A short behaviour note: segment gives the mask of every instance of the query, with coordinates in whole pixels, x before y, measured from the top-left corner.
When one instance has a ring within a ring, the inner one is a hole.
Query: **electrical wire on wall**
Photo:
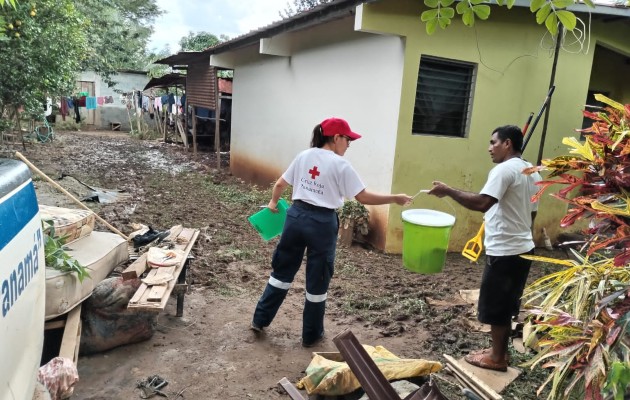
[[[538,58],[540,48],[548,52],[548,57],[553,57],[556,46],[556,40],[560,40],[560,48],[564,51],[573,54],[583,53],[587,55],[590,49],[591,29],[592,16],[590,12],[588,14],[588,25],[582,19],[577,18],[577,26],[571,31],[564,29],[557,29],[561,33],[555,37],[547,30],[542,36],[534,54],[524,54],[514,58],[501,70],[492,67],[484,62],[481,52],[480,42],[476,25],[473,26],[475,36],[476,46],[479,58],[479,63],[486,68],[499,74],[504,75],[511,65],[522,58],[529,57]]]

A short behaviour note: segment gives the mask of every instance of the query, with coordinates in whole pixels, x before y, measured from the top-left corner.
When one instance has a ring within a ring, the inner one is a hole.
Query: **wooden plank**
[[[137,304],[144,293],[147,289],[148,287],[149,286],[144,283],[142,283],[136,291],[133,296],[129,301],[129,303],[128,307],[132,305],[133,304]]]
[[[144,253],[136,260],[130,265],[122,272],[123,281],[132,279],[136,279],[142,275],[146,269],[147,263],[147,253]]]
[[[81,323],[80,315],[81,311],[81,303],[67,314],[66,325],[62,339],[59,355],[61,357],[71,359],[76,365],[80,341]]]
[[[284,377],[278,382],[278,386],[282,387],[286,392],[292,400],[304,400],[304,398],[295,386],[285,377]]]
[[[178,119],[176,125],[181,137],[185,148],[188,149],[188,147],[189,147],[186,133],[184,130],[181,120]]]
[[[148,301],[150,290],[144,289],[139,301],[132,303],[132,301],[129,302],[128,308],[132,308],[149,311],[156,311],[163,310],[177,282],[177,280],[187,260],[188,256],[198,237],[200,232],[198,229],[187,228],[183,228],[181,232],[175,240],[175,247],[179,249],[183,250],[183,259],[175,268],[173,275],[174,279],[173,279],[167,283],[166,288],[159,303],[156,301]],[[138,293],[137,291],[132,300],[135,298]]]
[[[480,390],[476,387],[468,380],[467,380],[466,376],[459,372],[449,364],[447,362],[447,367],[452,374],[453,374],[460,385],[473,391],[477,396],[483,400],[492,400]]]
[[[459,363],[452,357],[446,354],[443,354],[449,365],[464,377],[468,381],[478,389],[484,393],[484,395],[488,397],[492,400],[502,400],[503,398],[485,383],[467,370],[461,367]]]
[[[152,302],[161,302],[162,298],[167,290],[167,286],[165,285],[160,285],[158,286],[151,286],[148,297],[147,296],[147,301]]]

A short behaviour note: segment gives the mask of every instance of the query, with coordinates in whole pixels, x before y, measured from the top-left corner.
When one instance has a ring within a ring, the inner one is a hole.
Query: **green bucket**
[[[438,273],[442,271],[445,262],[451,230],[455,222],[455,217],[443,212],[426,209],[411,209],[402,212],[403,226],[403,249],[402,254],[404,267],[413,272],[427,274]]]
[[[281,234],[283,229],[284,223],[286,219],[288,204],[285,199],[280,199],[277,204],[277,208],[279,212],[275,213],[266,207],[249,217],[248,220],[251,224],[258,232],[263,239],[267,241]]]

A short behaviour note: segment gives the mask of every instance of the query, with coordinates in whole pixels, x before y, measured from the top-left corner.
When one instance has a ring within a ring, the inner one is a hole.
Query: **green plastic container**
[[[277,205],[278,213],[272,212],[269,208],[265,208],[259,211],[248,218],[248,220],[251,224],[258,232],[265,241],[267,241],[281,234],[284,224],[289,206],[285,199],[280,199]]]
[[[403,264],[405,268],[413,272],[427,274],[438,273],[442,271],[445,261],[451,230],[455,222],[455,217],[449,214],[443,212],[425,209],[411,209],[402,212],[403,226]]]

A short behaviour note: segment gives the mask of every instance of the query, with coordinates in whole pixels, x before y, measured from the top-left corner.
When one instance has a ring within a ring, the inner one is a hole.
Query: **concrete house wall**
[[[424,6],[416,0],[387,0],[356,6],[354,16],[320,22],[308,28],[275,36],[268,40],[282,43],[286,54],[279,56],[261,54],[258,43],[218,55],[231,61],[234,71],[233,117],[231,168],[236,175],[253,182],[267,184],[275,180],[299,151],[308,147],[312,128],[318,122],[331,115],[344,117],[364,138],[354,143],[346,154],[371,190],[415,194],[419,189],[430,188],[432,180],[440,180],[462,189],[479,192],[493,166],[487,151],[489,138],[494,128],[506,124],[523,125],[530,111],[537,114],[548,91],[553,61],[553,45],[544,27],[537,24],[529,9],[493,7],[489,21],[478,21],[474,29],[466,27],[456,18],[449,28],[428,36],[419,18]],[[547,158],[567,153],[561,137],[575,135],[574,129],[581,126],[583,109],[588,91],[596,86],[610,87],[619,100],[629,99],[628,85],[621,77],[628,76],[628,64],[630,28],[624,21],[611,22],[594,17],[588,51],[562,51],[558,58],[555,86],[542,157]],[[465,137],[459,138],[411,133],[420,58],[423,54],[476,64],[476,74],[469,126]],[[450,249],[458,252],[482,223],[482,214],[468,211],[449,200],[420,195],[411,207],[435,209],[455,214],[457,221],[451,236]],[[371,242],[389,252],[400,252],[402,247],[401,207],[396,206],[371,207]],[[541,244],[540,231],[544,225],[553,238],[559,231],[558,222],[566,211],[565,204],[544,195],[536,222],[535,239]],[[542,117],[523,157],[533,163],[537,161],[543,125]],[[613,50],[615,55],[594,56],[596,45]]]
[[[130,130],[129,119],[127,113],[126,106],[122,103],[120,92],[130,92],[134,90],[142,90],[150,79],[145,72],[125,71],[119,72],[111,78],[117,83],[112,88],[102,81],[101,77],[92,71],[87,71],[81,73],[77,79],[80,82],[89,82],[94,84],[94,96],[99,97],[112,96],[115,102],[101,105],[89,115],[90,111],[80,107],[80,112],[83,119],[89,124],[98,129],[110,129],[110,123],[121,123],[121,130]],[[70,116],[72,118],[74,114],[72,112]]]
[[[552,52],[543,48],[547,31],[536,23],[528,9],[516,8],[509,11],[494,6],[490,20],[477,23],[473,30],[456,21],[446,30],[428,36],[417,18],[423,11],[423,5],[413,0],[393,0],[360,6],[361,29],[397,35],[406,38],[405,59],[396,150],[397,162],[393,177],[392,191],[412,192],[415,187],[430,187],[433,180],[440,180],[462,189],[477,192],[481,189],[493,165],[487,152],[489,136],[495,127],[506,124],[523,125],[529,112],[537,113],[548,91],[553,61]],[[411,134],[419,61],[423,54],[478,64],[469,130],[465,138],[457,138]],[[544,159],[567,153],[561,142],[562,137],[575,135],[574,129],[581,126],[582,115],[591,76],[595,43],[605,43],[607,47],[629,54],[630,46],[618,38],[630,36],[630,27],[623,25],[617,26],[596,21],[593,25],[591,49],[587,54],[562,51],[559,56],[555,81],[556,89],[553,97],[543,154]],[[455,214],[458,220],[453,230],[450,243],[451,250],[461,250],[466,241],[474,235],[482,221],[482,213],[469,211],[451,201],[426,196],[414,202],[414,207],[435,209]],[[541,242],[541,228],[545,226],[553,237],[559,232],[559,221],[566,211],[566,205],[546,195],[540,203],[534,231],[537,242]],[[630,72],[617,57],[615,66],[610,66],[611,57],[604,56],[596,62],[608,66],[608,73],[601,66],[595,80],[603,76],[614,77],[615,94],[622,99],[630,94],[627,84],[619,85],[624,70]],[[400,252],[402,240],[402,225],[397,211],[391,208],[385,251]],[[543,123],[542,118],[523,156],[535,164],[538,156]]]

